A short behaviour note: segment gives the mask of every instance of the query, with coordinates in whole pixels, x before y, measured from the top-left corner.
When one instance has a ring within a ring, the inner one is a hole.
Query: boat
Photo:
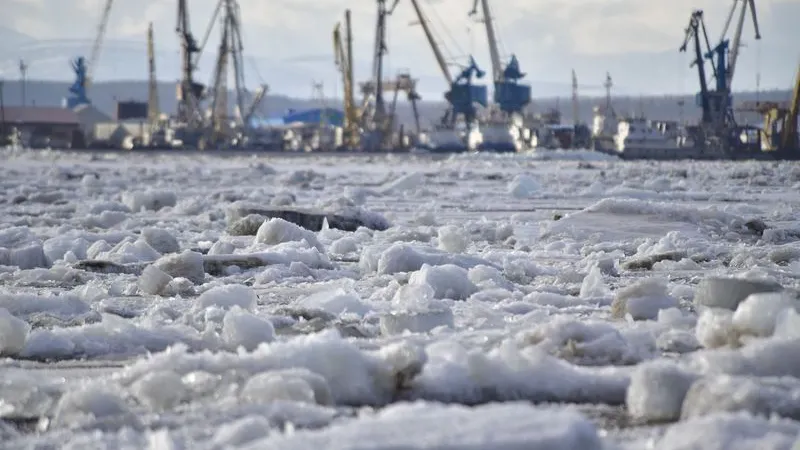
[[[531,149],[530,140],[531,136],[531,132],[523,127],[521,121],[512,121],[489,121],[481,124],[479,129],[480,135],[480,141],[477,147],[477,151],[487,151],[503,153],[510,153],[526,151]]]

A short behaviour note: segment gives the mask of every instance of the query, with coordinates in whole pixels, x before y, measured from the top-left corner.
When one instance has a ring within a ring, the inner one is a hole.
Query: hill
[[[669,120],[683,120],[694,121],[699,119],[699,108],[695,106],[694,96],[665,95],[640,97],[624,96],[613,97],[612,102],[616,111],[621,114],[642,113],[648,117]],[[147,101],[147,83],[143,81],[113,81],[96,83],[92,87],[91,97],[96,107],[109,114],[113,114],[116,100],[134,100]],[[324,102],[277,95],[267,95],[259,112],[263,117],[279,117],[290,109],[301,110],[315,107],[326,106],[340,107],[341,100],[329,99]],[[29,80],[27,84],[26,96],[28,105],[59,106],[68,91],[69,83],[65,82]],[[554,98],[534,98],[532,105],[533,112],[543,112],[554,108],[563,112],[565,122],[571,122],[572,109],[570,97]],[[735,102],[770,101],[787,101],[790,95],[788,90],[771,90],[758,93],[744,92],[735,94]],[[439,119],[445,103],[427,98],[420,103],[419,110],[424,124]],[[176,84],[171,82],[159,82],[159,95],[162,111],[171,112],[176,108],[175,92]],[[4,85],[4,97],[6,105],[20,105],[22,97],[21,81],[7,80]],[[604,103],[604,97],[588,96],[580,99],[580,119],[585,122],[591,122],[593,107]],[[398,113],[402,122],[411,124],[413,115],[410,107],[402,95],[398,100]],[[761,120],[756,114],[740,117],[743,122],[755,123]]]

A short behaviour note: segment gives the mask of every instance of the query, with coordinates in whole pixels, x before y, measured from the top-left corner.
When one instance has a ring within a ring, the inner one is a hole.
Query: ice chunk
[[[20,353],[25,346],[25,342],[30,331],[30,325],[26,322],[10,314],[8,310],[4,308],[0,308],[0,356],[14,356]]]
[[[250,401],[258,403],[265,403],[279,400],[311,403],[316,403],[314,391],[310,385],[303,378],[282,372],[266,372],[255,375],[248,380],[242,389],[241,396]]]
[[[438,231],[439,249],[452,253],[462,253],[466,251],[469,243],[468,237],[463,229],[452,225],[439,227]]]
[[[657,319],[661,310],[677,307],[679,305],[678,300],[669,295],[666,281],[655,278],[650,278],[638,282],[621,290],[617,291],[612,306],[612,312],[615,318],[624,318],[628,313],[635,320],[652,320]]]
[[[389,183],[385,184],[381,190],[383,194],[396,194],[408,191],[419,189],[425,185],[425,178],[423,174],[418,172],[413,172],[402,176]]]
[[[787,309],[795,309],[799,304],[785,293],[779,292],[777,293],[759,293],[751,294],[740,303],[737,308],[732,317],[732,324],[739,333],[765,337],[771,336],[774,332],[777,319],[780,313]]]
[[[67,391],[60,399],[54,410],[52,422],[58,426],[71,427],[88,424],[97,421],[114,421],[120,425],[136,426],[139,422],[135,415],[120,394],[116,393],[122,389],[117,388],[117,392],[109,388],[90,385],[83,388]]]
[[[203,283],[205,279],[205,275],[203,255],[186,249],[183,253],[166,255],[160,258],[154,263],[157,268],[175,278],[180,277],[188,279],[197,284]]]
[[[678,420],[681,416],[682,404],[687,393],[698,375],[686,371],[680,368],[674,363],[658,361],[637,366],[633,372],[626,396],[626,404],[629,414],[637,419],[649,422],[664,422]]]
[[[715,415],[678,423],[667,430],[663,437],[657,441],[655,448],[662,450],[750,450],[754,449],[765,450],[789,450],[796,445],[797,437],[800,432],[800,424],[787,420],[778,420],[741,414],[733,414]]]
[[[131,387],[132,393],[144,404],[154,410],[164,410],[172,408],[186,398],[188,391],[180,376],[171,371],[158,371],[147,374],[135,382]]]
[[[502,449],[551,450],[601,450],[603,445],[594,426],[577,412],[545,410],[523,403],[496,404],[473,407],[416,402],[391,405],[374,414],[365,415],[356,420],[345,421],[320,430],[298,431],[294,433],[275,436],[263,441],[257,441],[245,448],[253,450],[268,447],[274,449],[298,449],[321,448],[339,450],[367,447],[376,450],[402,449],[415,450],[430,449],[467,450]]]
[[[139,289],[146,294],[157,295],[162,292],[173,279],[170,275],[166,273],[154,265],[148,265],[143,271],[139,278],[138,283]]]
[[[318,309],[338,316],[344,313],[351,313],[362,316],[370,312],[372,309],[363,302],[357,293],[340,288],[333,291],[320,291],[302,299],[297,302],[298,306],[309,309]]]
[[[233,254],[236,247],[230,242],[220,241],[216,241],[211,247],[208,252],[208,255],[228,255]]]
[[[541,190],[541,185],[536,179],[529,175],[521,174],[516,176],[508,186],[508,191],[511,196],[518,198],[528,198],[533,196]]]
[[[229,349],[235,350],[240,346],[249,351],[255,350],[260,344],[273,341],[275,337],[275,331],[271,322],[254,315],[235,304],[230,310],[226,312],[223,321],[222,337]]]
[[[696,327],[696,335],[699,342],[706,348],[714,348],[733,344],[738,342],[738,335],[735,331],[733,325],[733,312],[726,309],[708,308],[701,311]]]
[[[355,238],[349,236],[345,236],[331,243],[331,244],[329,249],[330,253],[338,255],[345,255],[350,253],[354,253],[358,251],[358,243]]]
[[[203,292],[196,301],[196,307],[200,309],[204,309],[212,306],[227,309],[237,306],[247,311],[253,311],[257,302],[257,296],[254,290],[248,286],[231,284],[231,285],[218,286],[214,287],[207,291]]]
[[[778,292],[783,289],[781,285],[770,281],[739,278],[711,277],[707,277],[700,281],[696,289],[694,300],[696,305],[701,306],[720,308],[735,310],[739,304],[751,294],[760,293]]]
[[[583,280],[580,290],[580,297],[584,298],[603,297],[609,294],[609,290],[603,279],[602,272],[598,266],[593,266]]]
[[[169,231],[159,228],[149,227],[143,229],[141,234],[144,241],[161,254],[176,253],[180,251],[180,247],[177,240]]]
[[[434,308],[427,310],[420,310],[394,311],[381,315],[379,322],[382,335],[395,335],[404,333],[406,331],[413,333],[427,333],[438,327],[446,327],[450,328],[454,327],[454,317],[451,309],[445,307],[441,308]]]
[[[257,439],[263,438],[269,435],[272,426],[268,420],[263,417],[257,416],[248,416],[220,426],[215,432],[211,444],[211,449],[226,449],[241,446]]]
[[[314,232],[305,229],[295,224],[280,218],[272,218],[261,225],[256,234],[255,241],[262,244],[274,245],[286,242],[305,240],[310,246],[314,247],[321,252],[325,251]]]
[[[131,211],[136,212],[143,210],[157,211],[164,207],[174,207],[177,203],[177,195],[174,191],[160,190],[145,190],[147,191],[129,192],[122,193],[121,199],[122,203],[126,205]]]
[[[420,270],[412,274],[409,280],[409,285],[430,285],[433,289],[434,297],[441,299],[446,298],[456,300],[464,300],[477,291],[477,287],[469,279],[467,270],[452,264],[448,264],[437,266],[431,266],[424,263]]]
[[[683,405],[681,419],[687,419],[722,412],[746,411],[756,415],[769,416],[775,414],[786,417],[796,418],[800,417],[800,380],[788,377],[782,378],[758,378],[721,375],[707,377],[696,381],[686,395]]]
[[[360,261],[360,266],[364,272],[376,272],[380,274],[391,274],[403,272],[413,272],[421,269],[424,264],[435,265],[453,264],[468,269],[480,265],[495,266],[486,260],[466,255],[456,255],[429,247],[415,246],[398,243],[382,250],[372,247],[367,247],[363,250]]]

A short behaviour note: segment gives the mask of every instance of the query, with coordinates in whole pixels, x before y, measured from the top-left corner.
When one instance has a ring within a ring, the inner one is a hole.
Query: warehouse
[[[77,113],[71,110],[57,107],[15,106],[5,106],[0,115],[0,129],[15,130],[24,145],[33,148],[80,148],[85,146],[84,137],[81,127],[80,119]]]

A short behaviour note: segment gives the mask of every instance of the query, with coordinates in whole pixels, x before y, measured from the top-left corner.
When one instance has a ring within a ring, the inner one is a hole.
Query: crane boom
[[[355,104],[353,84],[351,14],[350,10],[345,10],[345,30],[346,36],[342,38],[341,23],[336,25],[333,32],[333,38],[335,61],[337,67],[342,75],[344,94],[344,110],[345,114],[344,121],[345,137],[346,145],[350,148],[356,148],[359,144],[359,134],[358,125],[359,121],[358,112]]]
[[[741,39],[748,8],[749,7],[755,30],[755,39],[760,41],[761,37],[757,17],[754,0],[741,0],[742,6],[739,16],[736,29],[733,36],[731,44],[729,59],[725,82],[726,87],[729,91],[732,85],[733,77],[736,67],[741,46]],[[728,26],[738,4],[740,0],[735,0],[730,15],[723,32],[723,39],[727,32]]]
[[[106,0],[100,21],[98,26],[97,33],[92,48],[88,65],[87,84],[91,82],[93,70],[99,58],[100,53],[110,15],[111,8],[113,4],[113,0]]]
[[[151,21],[148,26],[147,39],[148,65],[148,73],[149,77],[148,81],[148,119],[151,129],[154,128],[158,120],[159,113],[159,103],[157,85],[155,58],[154,38],[153,25]]]
[[[475,0],[470,15],[474,15],[477,14],[478,3],[480,2],[483,16],[483,20],[486,30],[492,66],[493,76],[493,81],[498,82],[503,81],[503,69],[500,57],[497,40],[488,0]]]
[[[444,77],[449,85],[453,84],[453,78],[446,61],[439,46],[436,41],[430,28],[428,20],[418,4],[418,0],[411,0],[413,8],[414,8],[421,26],[435,57]]]
[[[798,120],[800,117],[800,64],[798,64],[798,70],[796,75],[794,88],[783,130],[783,134],[781,138],[783,147],[786,149],[800,150],[800,144],[798,134]]]

